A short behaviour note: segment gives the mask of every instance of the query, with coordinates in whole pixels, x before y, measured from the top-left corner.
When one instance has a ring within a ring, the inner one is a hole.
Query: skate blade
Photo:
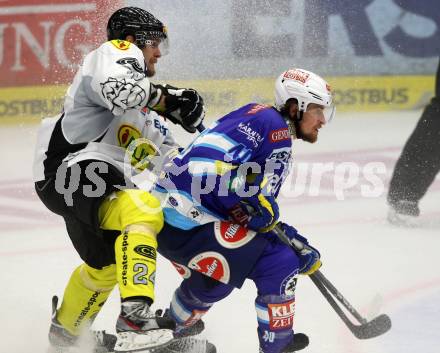
[[[114,350],[115,353],[128,353],[132,352],[145,353],[155,353],[169,344],[174,340],[173,331],[168,329],[158,329],[141,333],[131,332],[129,331],[125,332],[117,333],[117,339]]]
[[[76,346],[63,347],[59,347],[49,346],[47,350],[46,349],[46,353],[84,353],[84,350],[81,350],[81,348]],[[93,353],[93,349],[89,351]]]
[[[158,353],[208,353],[208,348],[207,350],[208,345],[207,340],[203,339],[199,339],[192,337],[185,337],[181,338],[178,338],[174,340],[168,345],[161,349]]]
[[[107,349],[103,347],[80,347],[76,346],[68,347],[55,347],[49,346],[47,350],[46,349],[46,353],[114,353],[114,351],[112,350]]]

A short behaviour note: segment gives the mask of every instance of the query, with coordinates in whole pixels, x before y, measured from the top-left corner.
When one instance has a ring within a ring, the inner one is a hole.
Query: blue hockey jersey
[[[163,202],[165,219],[168,224],[183,229],[190,229],[196,226],[215,221],[233,219],[237,221],[240,216],[240,201],[255,192],[255,188],[246,176],[251,174],[259,180],[263,175],[268,181],[264,191],[276,197],[282,184],[289,172],[291,163],[292,141],[287,124],[279,112],[269,106],[252,103],[244,106],[222,117],[200,135],[170,163],[166,164],[154,192]]]

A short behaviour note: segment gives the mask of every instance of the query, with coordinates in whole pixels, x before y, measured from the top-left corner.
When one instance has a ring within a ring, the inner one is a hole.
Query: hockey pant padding
[[[116,277],[115,265],[111,265],[98,270],[91,267],[83,263],[73,272],[64,292],[63,301],[57,315],[57,319],[68,332],[74,335],[79,335],[86,324],[91,322],[98,313],[107,299],[117,282]]]
[[[142,190],[134,190],[128,189],[112,193],[104,200],[99,209],[99,213],[100,227],[104,229],[125,231],[127,227],[139,224],[144,225],[155,236],[162,229],[164,222],[163,214],[159,200],[149,193]]]
[[[249,277],[255,282],[258,291],[258,295],[255,301],[258,325],[257,331],[261,350],[265,353],[280,353],[293,339],[293,328],[295,309],[295,291],[298,275],[299,261],[297,255],[288,247],[275,238],[266,246]]]
[[[233,287],[224,284],[210,279],[196,272],[193,272],[190,278],[184,280],[174,294],[170,306],[170,312],[171,316],[177,324],[177,331],[187,327],[191,326],[201,319],[212,306],[215,302],[224,298],[232,292]],[[208,287],[204,282],[210,282]]]
[[[164,220],[159,200],[150,194],[142,190],[123,190],[111,194],[101,205],[99,212],[101,228],[112,230],[120,230],[121,232],[115,242],[116,276],[122,300],[135,297],[144,298],[151,304],[154,300],[154,286],[156,266],[156,256],[157,244],[156,235],[162,229]]]

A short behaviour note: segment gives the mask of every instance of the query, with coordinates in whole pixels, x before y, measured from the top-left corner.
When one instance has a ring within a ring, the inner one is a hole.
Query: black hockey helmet
[[[166,26],[154,16],[146,10],[136,7],[124,7],[114,12],[109,19],[107,27],[107,34],[108,40],[119,39],[124,40],[128,35],[132,35],[135,39],[135,44],[141,49],[148,45],[157,45],[159,41],[161,44],[161,51],[167,51],[168,47],[168,39]]]

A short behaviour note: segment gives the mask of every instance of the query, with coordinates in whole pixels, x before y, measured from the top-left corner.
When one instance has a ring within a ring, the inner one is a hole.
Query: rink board
[[[326,77],[331,85],[338,111],[361,111],[365,112],[374,111],[407,110],[417,109],[424,106],[433,95],[434,85],[434,76],[347,76],[343,77]],[[177,81],[170,82],[180,87],[192,87],[198,90],[204,98],[209,116],[220,116],[249,102],[256,102],[272,104],[273,100],[273,78],[254,78],[248,79]],[[46,116],[51,116],[56,114],[60,111],[67,85],[47,85],[43,86],[13,87],[0,88],[0,123],[14,123],[35,122]]]

